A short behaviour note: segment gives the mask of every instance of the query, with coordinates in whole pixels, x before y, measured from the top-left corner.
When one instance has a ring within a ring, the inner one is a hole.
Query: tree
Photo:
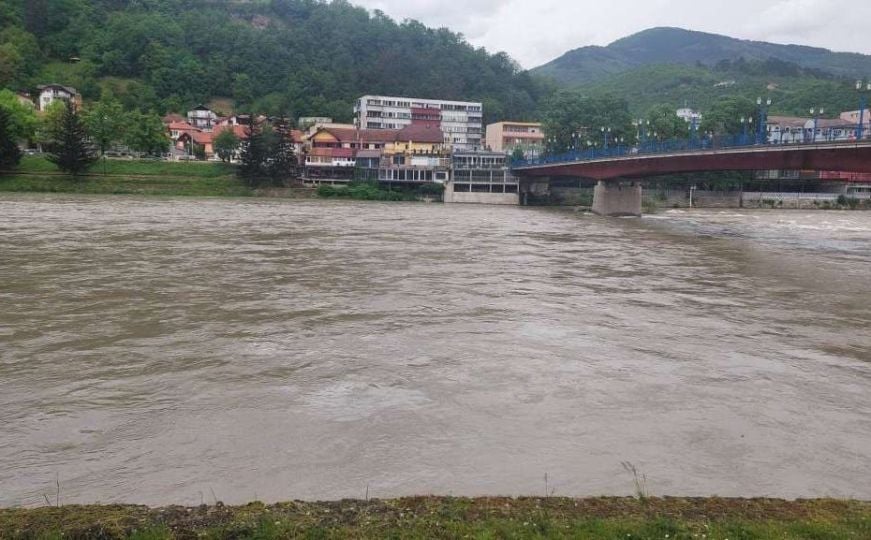
[[[219,133],[213,142],[213,146],[216,153],[222,161],[229,163],[236,154],[240,146],[240,140],[231,129],[225,129]]]
[[[733,96],[723,98],[714,103],[704,115],[700,128],[702,132],[711,132],[718,135],[736,135],[741,134],[744,128],[741,122],[741,118],[747,119],[753,118],[755,126],[759,119],[755,118],[758,109],[752,100],[744,97]],[[748,132],[753,132],[753,128],[749,128]]]
[[[4,107],[0,106],[0,170],[6,170],[17,167],[21,159],[21,152],[17,143],[17,139],[11,113]]]
[[[88,169],[97,159],[89,140],[88,134],[83,121],[72,103],[66,103],[63,114],[58,124],[52,128],[48,160],[57,165],[60,170],[69,173],[75,177]]]
[[[153,114],[148,114],[137,111],[131,111],[126,118],[127,128],[125,132],[124,141],[132,150],[147,155],[159,155],[166,152],[170,144],[170,140],[161,119]]]
[[[256,118],[252,114],[251,122],[246,129],[246,136],[241,143],[241,164],[237,173],[251,186],[258,185],[266,175],[266,168],[268,163],[269,141],[269,134],[263,125],[258,125]]]
[[[85,123],[92,140],[96,145],[104,162],[104,174],[105,172],[105,153],[111,145],[123,139],[124,112],[120,104],[114,101],[102,101],[97,103],[85,113]]]
[[[647,118],[650,122],[649,127],[645,127],[651,137],[655,132],[660,140],[679,139],[686,139],[689,135],[689,125],[682,118],[678,117],[674,108],[668,105],[657,105],[648,112]]]
[[[279,185],[283,185],[285,181],[293,176],[296,171],[297,161],[294,154],[291,130],[289,122],[286,118],[282,117],[274,122],[268,162],[269,174],[275,184]]]
[[[562,152],[572,149],[583,150],[588,144],[599,147],[604,146],[606,135],[609,145],[622,137],[628,142],[632,141],[635,135],[627,105],[624,100],[610,96],[587,96],[575,91],[561,91],[545,103],[543,118],[544,130],[548,137],[556,140],[548,146],[551,151]]]
[[[23,104],[15,93],[9,90],[0,90],[0,107],[6,109],[10,116],[9,120],[13,136],[18,140],[30,139],[34,137],[38,124],[38,120],[33,106],[28,104]]]
[[[511,155],[511,160],[514,161],[521,161],[525,159],[525,154],[522,148],[520,147],[516,147],[513,151]]]

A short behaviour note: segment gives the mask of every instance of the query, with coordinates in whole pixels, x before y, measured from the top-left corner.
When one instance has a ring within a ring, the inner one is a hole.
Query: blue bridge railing
[[[634,145],[616,145],[605,148],[593,148],[520,160],[513,160],[511,164],[512,168],[518,168],[572,162],[587,161],[643,155],[668,154],[682,152],[727,149],[747,147],[762,147],[816,145],[822,144],[856,142],[854,138],[849,139],[827,140],[818,139],[795,142],[758,142],[754,133],[749,135],[702,137],[687,140],[679,139],[662,141],[650,140]]]

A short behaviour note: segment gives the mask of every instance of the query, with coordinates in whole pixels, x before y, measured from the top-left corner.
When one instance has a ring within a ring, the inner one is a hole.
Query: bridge
[[[594,194],[593,212],[607,216],[641,215],[641,187],[637,180],[648,177],[671,174],[718,171],[805,170],[871,173],[871,140],[826,143],[811,143],[788,145],[758,144],[749,145],[706,139],[694,143],[686,141],[658,144],[652,147],[613,148],[609,150],[591,150],[516,162],[512,165],[514,174],[522,178],[551,177],[579,177],[598,181]]]

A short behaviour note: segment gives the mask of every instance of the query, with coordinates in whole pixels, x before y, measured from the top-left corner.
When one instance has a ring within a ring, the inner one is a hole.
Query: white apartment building
[[[413,124],[438,124],[443,133],[445,144],[458,149],[473,150],[481,147],[483,134],[483,103],[368,95],[360,98],[355,105],[355,126],[361,129],[400,129]]]

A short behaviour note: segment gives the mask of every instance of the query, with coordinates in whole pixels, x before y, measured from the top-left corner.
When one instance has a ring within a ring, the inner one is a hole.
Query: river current
[[[871,212],[669,211],[641,219],[603,219],[577,212],[539,208],[239,200],[2,195],[0,199],[0,506],[40,506],[60,488],[61,503],[125,502],[151,504],[266,501],[422,494],[580,496],[633,494],[633,480],[622,464],[632,462],[654,495],[871,498]]]

